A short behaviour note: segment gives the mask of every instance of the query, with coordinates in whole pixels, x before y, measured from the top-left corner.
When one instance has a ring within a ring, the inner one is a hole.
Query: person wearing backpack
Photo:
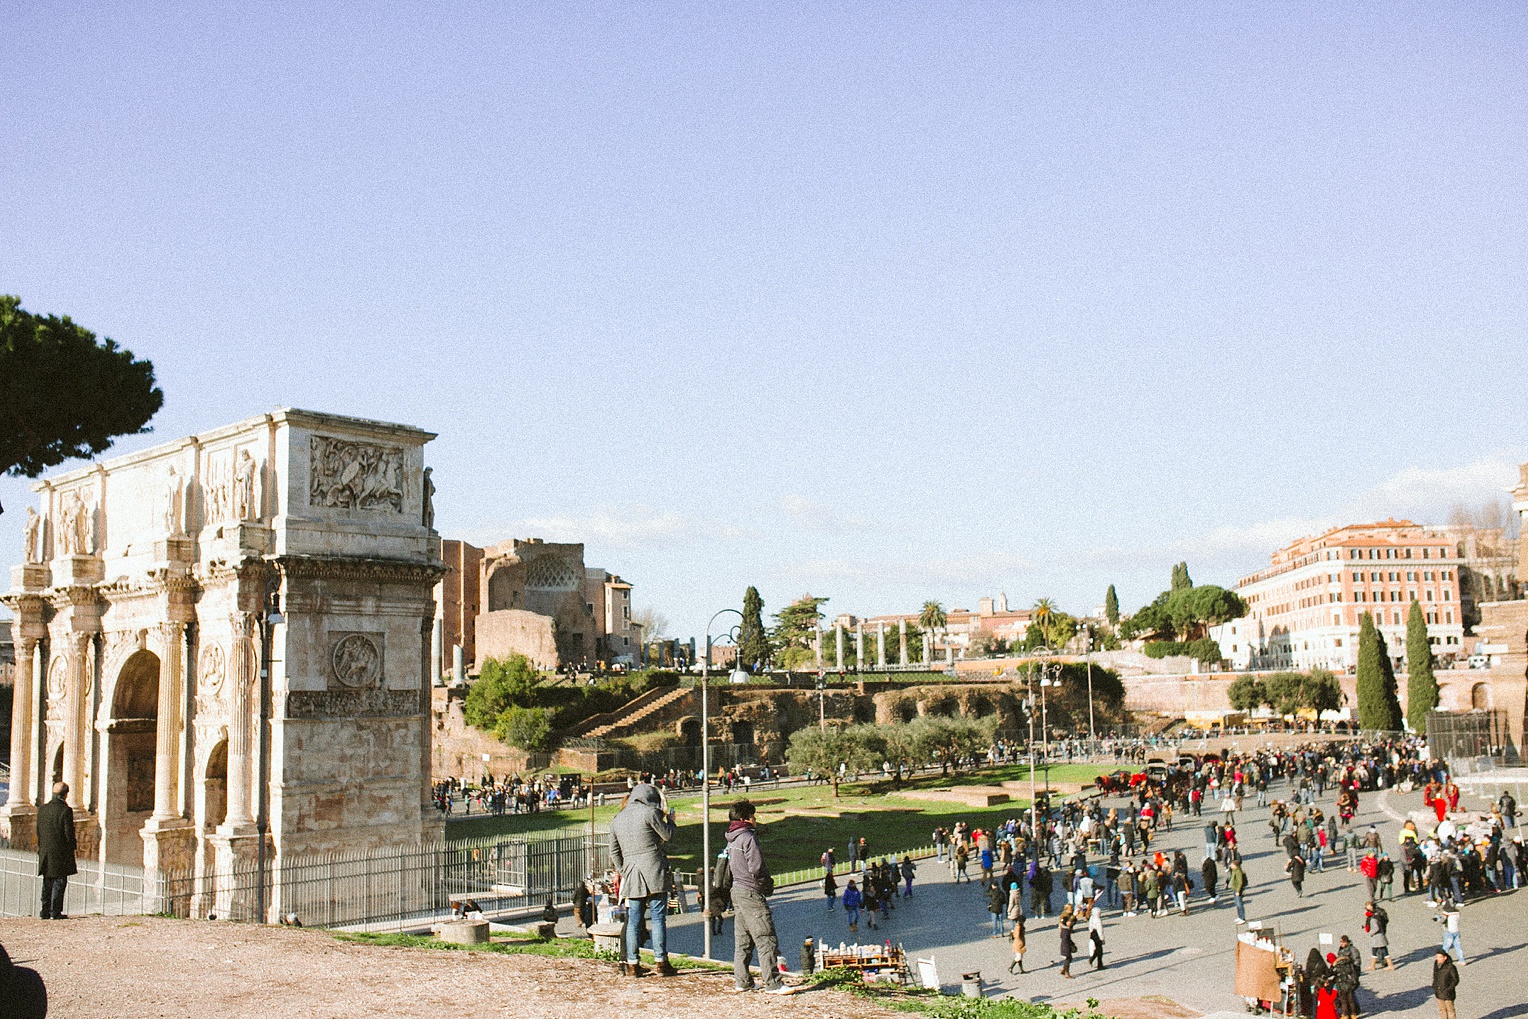
[[[1366,905],[1364,930],[1370,935],[1371,961],[1371,971],[1377,970],[1383,964],[1389,971],[1394,969],[1393,959],[1389,958],[1387,933],[1389,918],[1387,912],[1375,902],[1371,900]]]
[[[744,992],[753,990],[753,978],[749,968],[749,958],[757,950],[765,993],[780,995],[794,994],[797,988],[781,982],[778,966],[778,939],[767,897],[774,891],[774,882],[764,858],[755,827],[755,806],[745,798],[734,802],[729,810],[729,825],[726,835],[729,870],[731,875],[735,941],[734,960],[735,991]]]
[[[713,936],[721,935],[723,928],[724,914],[731,906],[732,879],[727,851],[723,849],[719,854],[713,867],[710,899],[707,911]]]

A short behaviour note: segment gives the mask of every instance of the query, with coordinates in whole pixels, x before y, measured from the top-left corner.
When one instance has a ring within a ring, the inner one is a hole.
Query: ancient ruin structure
[[[192,872],[204,911],[239,912],[228,897],[248,893],[217,876],[307,851],[372,848],[439,837],[430,794],[428,652],[434,612],[432,589],[441,573],[423,446],[435,436],[411,427],[283,408],[271,413],[38,482],[39,511],[28,512],[24,563],[14,568],[8,594],[18,666],[12,727],[12,780],[0,827],[21,848],[35,840],[34,813],[57,778],[69,783],[82,855],[145,866],[146,887],[160,874]]]

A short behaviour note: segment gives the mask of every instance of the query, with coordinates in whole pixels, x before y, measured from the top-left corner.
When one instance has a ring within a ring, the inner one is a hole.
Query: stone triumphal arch
[[[145,866],[146,886],[162,874],[190,875],[197,902],[219,902],[213,876],[310,851],[380,848],[439,837],[430,794],[428,654],[433,616],[432,586],[442,572],[422,448],[434,435],[411,427],[283,408],[269,414],[54,477],[33,485],[41,504],[27,511],[24,563],[13,568],[4,603],[11,608],[17,660],[9,799],[0,810],[0,829],[20,848],[35,842],[35,813],[55,779],[69,783],[82,856]]]

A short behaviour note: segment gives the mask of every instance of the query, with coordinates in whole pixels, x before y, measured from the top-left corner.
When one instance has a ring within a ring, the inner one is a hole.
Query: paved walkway
[[[899,941],[911,956],[935,957],[943,982],[957,984],[963,971],[981,970],[989,995],[1008,994],[1040,1001],[1079,1003],[1088,997],[1111,999],[1162,996],[1207,1013],[1243,1012],[1244,1002],[1233,994],[1235,908],[1228,894],[1212,906],[1198,889],[1188,916],[1122,918],[1116,909],[1106,915],[1106,971],[1090,971],[1082,955],[1073,964],[1074,980],[1059,977],[1058,939],[1053,919],[1029,922],[1025,976],[1008,975],[1009,941],[994,939],[980,883],[951,885],[945,865],[929,860],[920,865],[912,899],[901,899],[888,924],[875,933],[861,927],[860,938]],[[1248,918],[1276,924],[1285,942],[1302,960],[1322,932],[1350,936],[1368,960],[1367,938],[1362,931],[1365,890],[1361,876],[1338,867],[1306,876],[1304,899],[1297,899],[1282,872],[1283,852],[1269,836],[1266,808],[1244,810],[1239,819],[1248,878]],[[1528,1014],[1528,889],[1466,904],[1461,928],[1469,964],[1461,970],[1459,1019],[1507,1019]],[[1442,936],[1420,894],[1388,903],[1390,944],[1398,969],[1364,974],[1359,1000],[1365,1015],[1437,1016],[1431,992],[1431,955]],[[827,911],[821,894],[808,886],[780,893],[772,899],[782,948],[792,969],[797,969],[802,940],[809,935],[834,944],[854,941],[841,910]],[[1364,796],[1360,825],[1376,824],[1388,849],[1394,848],[1399,816],[1421,807],[1420,793]],[[1158,840],[1157,848],[1185,850],[1195,875],[1202,858],[1202,824],[1181,824]],[[673,950],[699,955],[703,920],[694,915],[670,918]],[[731,960],[733,938],[731,920],[713,946],[714,958]],[[1334,806],[1330,795],[1320,802],[1325,810]],[[1075,937],[1085,953],[1086,936]]]

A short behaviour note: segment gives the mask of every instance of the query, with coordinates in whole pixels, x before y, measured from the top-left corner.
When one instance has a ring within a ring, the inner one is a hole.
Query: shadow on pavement
[[[15,965],[4,948],[0,945],[0,1006],[4,1006],[0,1011],[8,1019],[43,1019],[47,1013],[47,994],[43,980],[35,970]]]

